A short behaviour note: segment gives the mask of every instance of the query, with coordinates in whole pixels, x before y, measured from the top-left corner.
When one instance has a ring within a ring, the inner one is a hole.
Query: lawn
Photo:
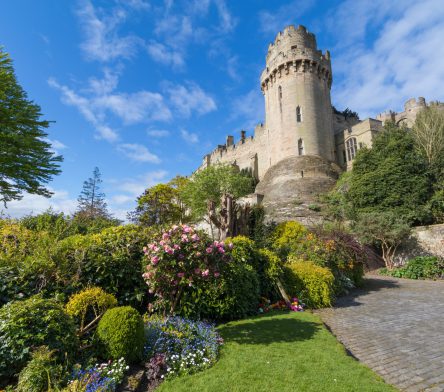
[[[396,390],[387,384],[370,370],[346,354],[344,349],[322,324],[318,317],[308,312],[300,313],[292,313],[275,313],[224,324],[218,328],[225,341],[219,362],[210,369],[190,376],[182,376],[165,382],[158,388],[158,392],[223,391],[238,392],[243,391],[266,392],[327,391],[374,392]]]

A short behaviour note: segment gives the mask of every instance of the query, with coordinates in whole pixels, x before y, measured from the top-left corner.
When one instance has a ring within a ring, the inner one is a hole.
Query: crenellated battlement
[[[317,75],[321,80],[325,80],[330,88],[332,80],[330,54],[327,50],[325,53],[317,49],[316,39],[313,33],[308,32],[304,26],[297,26],[291,25],[286,27],[283,31],[278,33],[274,42],[269,45],[268,52],[266,58],[266,66],[261,75],[261,90],[268,89],[268,85],[273,83],[284,75],[288,75],[296,73],[312,73]]]

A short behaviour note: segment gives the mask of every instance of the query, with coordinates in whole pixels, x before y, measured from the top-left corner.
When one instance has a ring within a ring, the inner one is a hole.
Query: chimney
[[[226,146],[228,147],[233,145],[234,143],[234,136],[229,135],[228,137],[227,135],[226,142]]]
[[[241,130],[241,142],[244,143],[246,138],[246,132],[245,130]]]

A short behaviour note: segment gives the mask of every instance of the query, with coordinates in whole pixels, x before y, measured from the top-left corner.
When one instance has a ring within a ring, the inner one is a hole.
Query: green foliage
[[[18,383],[16,390],[16,392],[44,392],[59,388],[64,375],[63,368],[60,364],[56,364],[54,358],[54,352],[49,350],[45,345],[36,349],[32,354],[32,358],[19,374]]]
[[[11,59],[7,53],[0,48],[0,184],[0,202],[6,203],[12,200],[20,200],[24,192],[41,195],[48,197],[52,195],[51,191],[44,186],[52,179],[52,177],[60,173],[61,156],[56,156],[51,149],[51,145],[47,140],[45,129],[49,127],[49,121],[40,120],[41,114],[40,107],[29,100],[26,93],[17,82]]]
[[[86,219],[93,219],[99,217],[108,218],[109,214],[107,210],[107,205],[105,201],[105,194],[100,189],[100,184],[102,183],[100,171],[97,166],[93,171],[93,176],[84,182],[82,190],[78,198],[78,208],[76,214]]]
[[[273,251],[266,249],[259,249],[256,259],[255,269],[258,274],[261,296],[271,300],[271,301],[281,299],[276,289],[276,283],[278,279],[282,274],[283,270],[282,267],[282,263],[280,259]]]
[[[56,213],[50,208],[43,213],[36,215],[29,215],[20,219],[20,225],[29,230],[36,232],[47,232],[53,239],[60,240],[70,235],[77,234],[73,229],[70,218],[62,213]]]
[[[354,207],[348,196],[348,192],[350,188],[350,181],[352,172],[344,172],[340,177],[331,191],[326,194],[321,196],[321,200],[325,206],[325,213],[326,217],[335,222],[340,222],[356,218],[356,212]]]
[[[297,247],[305,241],[307,236],[309,232],[304,226],[299,223],[295,221],[287,221],[289,222],[284,222],[277,225],[271,236],[271,246],[274,251],[284,260],[286,259],[290,252],[294,252]]]
[[[189,180],[187,178],[178,176],[166,184],[158,184],[145,190],[143,194],[137,198],[137,206],[134,212],[130,213],[129,216],[133,222],[140,224],[144,226],[161,225],[176,223],[183,223],[187,220],[186,207],[180,196],[182,191]]]
[[[382,256],[388,269],[393,268],[394,263],[393,258],[398,247],[404,239],[408,238],[411,230],[408,224],[394,212],[382,212],[378,213],[374,212],[361,214],[354,227],[354,231],[358,236],[362,243],[366,244],[379,246],[382,251]]]
[[[143,248],[154,236],[155,230],[131,225],[107,228],[100,233],[86,236],[75,236],[69,237],[59,243],[54,257],[61,268],[61,278],[70,286],[65,288],[65,292],[71,293],[80,288],[91,286],[97,286],[102,288],[107,292],[114,295],[121,305],[131,305],[142,309],[146,299],[146,285],[142,278],[143,258]]]
[[[254,181],[251,176],[241,173],[235,167],[227,165],[214,165],[197,172],[193,176],[190,180],[184,187],[181,192],[181,196],[185,203],[190,208],[193,219],[198,220],[202,219],[207,212],[207,208],[208,202],[216,203],[216,207],[220,206],[221,196],[226,193],[231,195],[236,199],[254,191]]]
[[[411,223],[430,223],[431,217],[425,206],[431,195],[432,189],[427,162],[418,152],[415,146],[413,135],[404,128],[399,128],[392,124],[388,124],[375,138],[371,149],[364,148],[359,151],[354,161],[347,196],[353,207],[359,213],[370,213],[391,211]]]
[[[444,189],[438,189],[431,198],[428,203],[428,207],[432,214],[434,218],[435,223],[444,223]]]
[[[270,237],[276,227],[276,223],[272,221],[265,223],[265,211],[263,206],[258,205],[254,205],[251,209],[249,220],[249,225],[250,230],[249,237],[255,241],[257,248],[270,248]]]
[[[140,314],[133,308],[129,306],[111,308],[106,312],[100,321],[97,330],[98,336],[105,349],[106,358],[119,359],[123,357],[128,362],[133,363],[142,359],[145,337],[143,320]]]
[[[32,349],[44,345],[53,350],[57,361],[61,363],[70,362],[74,357],[78,348],[78,342],[75,332],[75,326],[71,318],[64,311],[62,306],[54,300],[46,300],[36,296],[22,301],[13,301],[0,308],[0,377],[8,377],[19,373],[29,360]]]
[[[407,261],[405,265],[399,268],[394,269],[390,271],[386,269],[385,274],[400,278],[417,279],[440,279],[444,278],[444,260],[437,257],[431,256],[419,256],[414,258]]]
[[[289,295],[299,297],[308,306],[312,308],[321,308],[331,306],[334,299],[334,277],[332,273],[328,268],[320,267],[309,261],[302,261],[290,256],[285,269],[284,284]]]
[[[78,320],[80,334],[84,334],[96,325],[99,320],[108,309],[117,306],[117,299],[112,295],[107,293],[99,287],[91,287],[71,296],[65,308],[67,313]]]

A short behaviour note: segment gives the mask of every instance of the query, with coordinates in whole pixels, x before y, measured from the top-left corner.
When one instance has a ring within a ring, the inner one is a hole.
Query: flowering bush
[[[180,300],[185,291],[198,287],[207,286],[209,282],[218,280],[225,265],[231,259],[226,253],[225,243],[216,241],[211,242],[205,234],[187,225],[174,226],[162,234],[160,238],[144,248],[148,263],[143,277],[148,285],[150,293],[154,295],[156,299],[154,305],[159,309],[174,315],[176,308],[180,307]]]
[[[68,385],[67,390],[71,392],[110,392],[115,391],[117,386],[122,382],[125,372],[129,368],[126,364],[124,358],[120,358],[119,360],[113,362],[109,361],[108,363],[97,364],[86,369],[76,368],[73,373],[72,378]]]
[[[272,310],[288,310],[295,311],[299,312],[304,310],[305,303],[304,305],[298,298],[294,297],[288,306],[284,300],[280,300],[272,304],[271,301],[265,298],[262,298],[262,302],[259,304],[258,313],[266,313]]]
[[[160,374],[160,378],[166,378],[184,374],[190,374],[205,369],[213,365],[217,360],[219,352],[219,348],[223,341],[219,334],[216,331],[213,325],[199,321],[195,322],[181,317],[170,317],[165,319],[151,318],[146,324],[147,341],[145,349],[148,357],[157,364],[160,363],[165,369],[165,374]],[[156,369],[161,368],[160,364]]]

